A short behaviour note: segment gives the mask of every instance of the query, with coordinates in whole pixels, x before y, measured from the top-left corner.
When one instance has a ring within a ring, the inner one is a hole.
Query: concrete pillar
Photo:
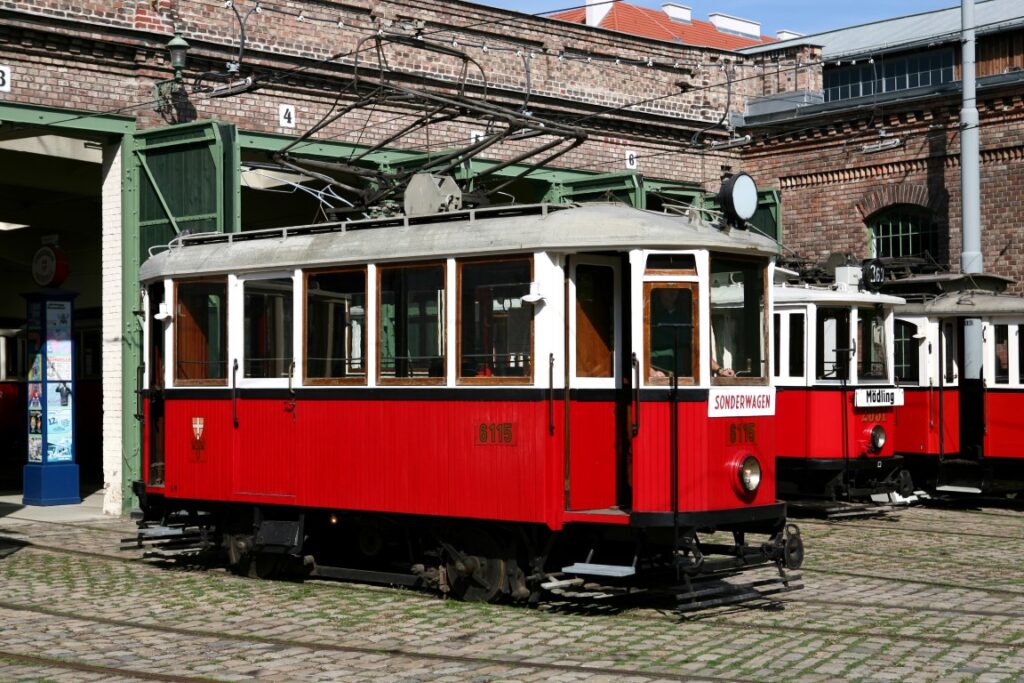
[[[102,453],[104,492],[103,511],[108,514],[120,516],[122,509],[122,393],[123,389],[122,364],[122,160],[120,141],[104,146],[102,193],[102,228],[101,232],[102,252],[101,267],[102,345],[103,370],[102,379],[103,422],[102,429],[103,449]]]

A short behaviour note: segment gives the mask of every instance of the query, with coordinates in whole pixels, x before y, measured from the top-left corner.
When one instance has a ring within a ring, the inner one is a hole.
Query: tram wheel
[[[455,544],[446,545],[445,564],[451,595],[457,599],[468,602],[495,602],[507,592],[506,569],[506,560],[502,556],[501,547],[490,534],[479,529],[469,529],[459,533]]]

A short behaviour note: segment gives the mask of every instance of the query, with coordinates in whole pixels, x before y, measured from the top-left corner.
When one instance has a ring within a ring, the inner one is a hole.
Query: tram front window
[[[858,330],[856,351],[858,355],[858,378],[870,380],[884,380],[888,378],[886,365],[887,353],[885,339],[885,314],[881,309],[867,308],[858,308]]]
[[[816,379],[833,380],[849,380],[850,336],[850,311],[846,309],[819,308],[817,312],[816,357]]]
[[[688,285],[648,283],[645,287],[646,291],[648,361],[647,380],[653,383],[664,383],[666,379],[674,375],[681,379],[692,380],[695,374],[694,313],[695,290]]]
[[[711,287],[710,291],[711,319],[711,372],[715,382],[724,380],[728,383],[744,379],[762,379],[767,378],[765,322],[765,263],[713,257],[711,264]]]

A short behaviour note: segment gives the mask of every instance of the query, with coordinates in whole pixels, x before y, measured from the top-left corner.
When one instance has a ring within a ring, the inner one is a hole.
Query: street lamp
[[[154,94],[156,102],[155,111],[162,113],[166,110],[172,96],[180,90],[183,79],[183,71],[187,62],[187,53],[190,47],[188,43],[183,38],[180,31],[176,31],[173,37],[165,46],[169,54],[170,64],[174,71],[174,78],[158,81],[155,85]]]

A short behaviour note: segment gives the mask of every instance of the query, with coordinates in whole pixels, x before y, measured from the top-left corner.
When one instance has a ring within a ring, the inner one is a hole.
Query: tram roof
[[[962,291],[946,293],[924,302],[908,303],[897,310],[898,315],[905,316],[915,315],[931,317],[964,317],[1006,315],[1024,315],[1024,297],[1011,294],[994,294],[987,291],[966,290]]]
[[[406,217],[314,225],[228,234],[206,234],[185,236],[175,239],[166,250],[152,256],[140,267],[140,279],[146,281],[166,277],[264,271],[349,264],[552,251],[602,250],[635,248],[675,250],[700,249],[768,256],[778,254],[776,241],[754,231],[722,227],[685,217],[607,204],[591,204],[580,206],[538,205],[467,211],[416,218]]]
[[[774,288],[774,299],[776,304],[798,303],[813,304],[875,305],[879,304],[898,305],[906,303],[903,298],[886,294],[850,289],[843,289],[806,285],[795,285],[777,284]]]

